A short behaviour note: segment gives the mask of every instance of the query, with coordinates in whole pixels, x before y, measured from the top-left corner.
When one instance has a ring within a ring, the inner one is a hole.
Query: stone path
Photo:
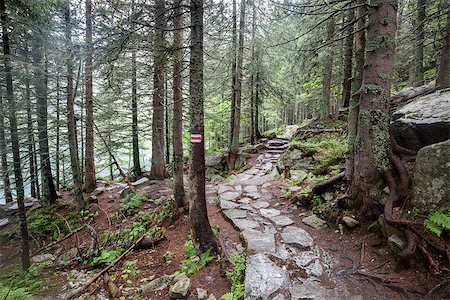
[[[288,210],[280,207],[276,198],[270,193],[269,189],[271,182],[278,174],[275,167],[280,156],[288,146],[289,137],[279,137],[267,142],[267,152],[260,155],[252,168],[233,177],[230,182],[219,186],[218,193],[223,214],[241,231],[241,235],[247,245],[247,267],[245,277],[245,299],[359,299],[347,294],[344,288],[327,289],[321,285],[319,277],[330,275],[332,264],[332,257],[317,245],[311,235],[303,229],[294,225]]]

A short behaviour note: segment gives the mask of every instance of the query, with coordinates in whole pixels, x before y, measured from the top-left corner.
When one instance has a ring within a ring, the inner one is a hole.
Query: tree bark
[[[34,82],[36,97],[36,108],[38,128],[39,148],[41,175],[42,173],[42,198],[45,203],[52,204],[56,202],[57,196],[52,174],[49,150],[47,120],[47,87],[44,57],[43,53],[44,33],[42,30],[37,29],[34,33],[32,57],[33,57],[34,75]]]
[[[5,125],[4,120],[5,116],[4,114],[6,110],[4,109],[3,102],[2,90],[0,87],[0,146],[1,164],[1,168],[3,184],[3,188],[5,200],[6,203],[9,203],[13,201],[11,190],[9,174],[7,158],[7,149],[5,135]]]
[[[133,171],[135,177],[140,176],[142,172],[140,164],[139,143],[138,115],[137,82],[137,73],[136,54],[136,50],[133,49],[132,52],[132,134],[133,156],[133,167],[134,173]]]
[[[324,119],[329,117],[330,111],[331,89],[332,76],[333,60],[333,46],[334,45],[330,44],[328,52],[325,59],[323,73],[322,97],[321,118]],[[334,35],[335,21],[333,17],[330,17],[327,24],[327,42],[333,41]]]
[[[165,120],[164,118],[165,124],[165,161],[166,165],[170,165],[170,140],[171,142],[170,135],[170,129],[169,131],[170,123],[169,107],[168,86],[168,76],[165,76],[165,96],[164,100]]]
[[[202,138],[199,143],[191,143],[190,190],[190,206],[189,215],[192,239],[198,253],[203,252],[211,248],[213,252],[218,251],[218,244],[209,222],[207,212],[205,188],[205,176],[204,129],[204,106],[203,83],[203,0],[190,0],[191,27],[191,32],[190,71],[190,115],[191,119],[190,130],[191,134],[200,134]]]
[[[182,34],[181,30],[182,26],[182,12],[181,8],[182,0],[175,0],[173,4],[174,8],[174,17],[173,21],[174,25],[174,54],[173,77],[173,117],[172,130],[173,152],[173,179],[175,203],[177,209],[185,206],[185,193],[183,179],[183,148],[182,139],[183,131],[182,125],[183,117],[182,113],[183,109],[182,86],[182,75],[183,61],[182,40]]]
[[[358,122],[358,130],[356,141],[354,168],[354,179],[352,183],[354,190],[362,197],[365,212],[371,207],[376,193],[380,190],[383,174],[391,169],[388,153],[390,137],[389,131],[390,117],[390,87],[394,64],[393,60],[395,47],[397,1],[383,0],[372,7],[370,12],[367,32],[366,67],[363,77],[363,84],[361,88],[360,107]]]
[[[442,46],[441,57],[437,76],[436,81],[436,85],[440,88],[444,89],[450,87],[450,45],[449,41],[450,37],[450,3],[447,8],[447,16],[446,31]]]
[[[11,60],[11,56],[9,42],[9,35],[8,31],[9,23],[7,16],[5,5],[5,0],[0,0],[0,16],[2,28],[3,53],[5,81],[6,81],[6,93],[9,112],[9,117],[11,141],[13,158],[16,193],[19,214],[21,237],[21,249],[22,267],[25,272],[30,266],[29,247],[27,223],[24,201],[24,190],[21,164],[20,149],[17,120],[16,115],[16,107],[13,90],[13,84]]]
[[[355,12],[352,8],[348,13],[347,20],[347,36],[345,40],[344,68],[344,79],[342,89],[343,87],[342,94],[342,101],[343,101],[342,105],[344,108],[348,108],[351,96],[352,80],[353,55],[354,33],[353,35],[354,26],[349,24],[354,21]]]
[[[255,78],[256,68],[255,51],[255,47],[256,39],[255,41],[256,29],[256,9],[255,0],[253,0],[252,3],[253,12],[252,15],[252,35],[251,58],[251,78],[250,80],[251,84],[250,88],[251,92],[250,115],[250,138],[251,144],[254,144],[256,140],[256,133],[255,124],[258,120],[255,120],[255,109],[256,105],[255,88]]]
[[[67,115],[68,137],[70,156],[71,166],[74,188],[74,200],[79,210],[84,209],[86,205],[86,203],[83,197],[82,190],[81,175],[79,167],[78,151],[74,111],[74,99],[73,78],[74,74],[73,65],[73,49],[71,37],[71,19],[70,2],[67,0],[65,15],[65,32],[66,44],[67,58],[66,62],[67,66]]]
[[[232,129],[233,131],[231,143],[230,147],[229,162],[229,166],[230,170],[234,170],[239,148],[240,126],[241,105],[242,89],[243,58],[244,48],[245,15],[246,0],[241,0],[239,28],[239,37],[237,59],[236,71],[235,92],[235,101],[233,121],[233,125]]]
[[[29,159],[30,177],[30,185],[31,197],[35,198],[39,197],[36,191],[37,188],[35,172],[36,166],[36,162],[34,158],[33,147],[34,149],[34,137],[33,128],[32,115],[31,94],[30,83],[28,71],[25,79],[25,94],[27,114],[27,132],[28,154]]]
[[[424,31],[426,15],[426,0],[417,0],[417,13],[418,11],[417,20],[416,43],[416,72],[415,87],[424,85],[424,65],[423,67],[424,59],[424,49],[425,33]]]
[[[230,152],[229,156],[231,157],[232,144],[234,140],[234,132],[236,108],[236,93],[237,71],[237,15],[236,0],[233,0],[232,3],[232,60],[232,68],[231,72],[232,86],[231,98],[230,123],[229,146]],[[230,161],[229,168],[232,169]]]
[[[162,0],[156,0],[156,8],[155,12],[156,16],[155,25],[155,41],[156,41],[154,53],[154,77],[153,106],[152,133],[152,164],[150,177],[154,179],[160,180],[164,179],[166,174],[164,156],[164,82],[165,44],[165,36],[164,31],[166,26],[165,11],[165,2]]]
[[[60,136],[60,121],[61,123],[60,116],[60,77],[58,72],[57,76],[56,87],[56,156],[56,167],[55,165],[56,171],[56,190],[59,191],[60,189]]]
[[[93,64],[92,59],[93,55],[92,32],[92,5],[91,0],[86,0],[86,63],[85,67],[86,113],[86,119],[85,123],[86,127],[86,133],[85,140],[86,138],[85,151],[85,175],[84,190],[87,192],[91,192],[95,189],[96,185],[95,163],[94,154],[94,128],[93,90],[93,79],[92,75],[93,71]]]
[[[352,90],[351,101],[349,105],[348,126],[348,152],[346,160],[346,178],[349,182],[353,182],[355,148],[359,110],[359,99],[361,94],[360,91],[362,85],[365,60],[365,52],[366,36],[364,28],[365,26],[366,20],[364,16],[366,12],[365,0],[357,0],[358,9],[357,10],[357,19],[358,17],[357,26],[356,44],[355,59],[355,69]]]

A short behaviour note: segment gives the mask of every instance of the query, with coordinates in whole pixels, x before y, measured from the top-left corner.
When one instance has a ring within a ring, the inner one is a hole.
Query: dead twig
[[[45,246],[36,250],[32,255],[33,256],[45,250],[47,250],[62,242],[66,240],[79,231],[83,229],[83,226],[81,226],[70,233],[61,239],[60,239]]]

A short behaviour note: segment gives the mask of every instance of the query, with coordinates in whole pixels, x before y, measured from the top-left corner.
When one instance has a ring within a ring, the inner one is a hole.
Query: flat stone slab
[[[327,227],[327,225],[326,221],[323,220],[318,217],[314,214],[313,215],[303,218],[302,221],[305,224],[316,229],[321,229]]]
[[[248,250],[252,250],[256,252],[260,252],[275,253],[276,251],[276,247],[274,234],[269,232],[262,232],[257,230],[251,229],[247,229],[240,233],[246,241]]]
[[[223,209],[231,209],[239,207],[239,204],[235,203],[231,201],[223,200],[221,200],[220,203],[220,207]]]
[[[244,192],[249,193],[257,193],[258,189],[256,186],[251,185],[249,186],[244,187]]]
[[[0,228],[9,224],[9,219],[7,218],[3,218],[5,219],[0,219]]]
[[[150,179],[146,177],[144,177],[136,181],[131,183],[134,187],[139,187],[145,185],[148,181],[149,183]]]
[[[259,210],[262,216],[270,219],[281,214],[280,210],[274,209],[268,209],[264,208]]]
[[[249,203],[253,200],[252,199],[245,197],[243,199],[242,197],[239,201],[240,203],[245,204],[251,204]]]
[[[286,244],[290,244],[293,245],[301,247],[299,248],[307,249],[311,248],[314,244],[313,238],[311,236],[308,232],[301,228],[293,226],[289,226],[284,228],[282,234],[281,232],[281,236],[283,240]]]
[[[221,185],[218,190],[218,194],[221,194],[226,192],[230,192],[230,191],[234,192],[236,190],[231,186]]]
[[[246,197],[256,200],[260,198],[262,196],[259,193],[255,192],[253,193],[248,193],[242,194]]]
[[[278,216],[277,216],[270,218],[277,226],[286,226],[290,225],[294,223],[293,220],[286,216],[280,215]]]
[[[246,210],[236,209],[229,209],[223,211],[226,216],[230,219],[241,219],[246,217],[247,213],[247,211]]]
[[[253,229],[259,227],[259,223],[255,221],[246,219],[233,219],[233,222],[236,227],[238,227],[240,231],[243,231],[249,229]]]
[[[257,209],[264,208],[266,208],[270,206],[271,205],[267,202],[263,201],[257,201],[252,203],[251,202],[251,206],[252,206]]]
[[[245,299],[269,299],[270,295],[289,285],[289,277],[287,271],[284,269],[279,267],[263,254],[259,253],[251,256],[247,258],[247,265],[245,273]]]
[[[341,295],[336,291],[332,289],[327,289],[320,284],[321,283],[316,281],[310,280],[305,280],[303,283],[295,284],[291,287],[290,291],[292,300],[301,300],[305,299],[316,300],[326,300],[331,299],[335,300],[342,299],[351,299],[348,294],[344,293]]]
[[[240,193],[236,192],[226,192],[220,195],[220,197],[221,200],[231,201],[237,199],[240,195]]]

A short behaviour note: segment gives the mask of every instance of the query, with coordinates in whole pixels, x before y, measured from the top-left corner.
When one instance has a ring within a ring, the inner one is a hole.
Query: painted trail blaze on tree
[[[198,143],[202,142],[203,138],[202,140],[202,134],[199,134],[191,133],[191,143]]]

